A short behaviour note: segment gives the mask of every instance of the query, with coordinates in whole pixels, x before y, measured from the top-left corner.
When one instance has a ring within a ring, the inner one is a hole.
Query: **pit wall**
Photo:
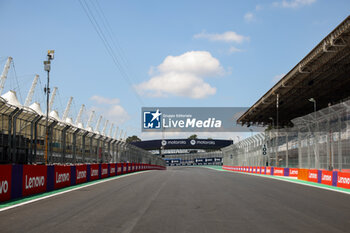
[[[16,199],[36,194],[50,191],[91,181],[140,171],[151,170],[163,170],[167,169],[163,166],[135,163],[112,163],[110,164],[105,163],[101,164],[92,164],[70,165],[0,165],[0,203],[12,199]]]
[[[244,166],[225,166],[221,167],[225,170],[228,170],[238,172],[266,175],[276,176],[293,177],[301,180],[318,183],[338,187],[348,189],[350,189],[350,173],[346,172],[309,169],[290,168],[268,167]]]

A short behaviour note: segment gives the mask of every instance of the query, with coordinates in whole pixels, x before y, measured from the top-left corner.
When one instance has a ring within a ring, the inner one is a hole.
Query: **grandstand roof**
[[[313,104],[308,99],[313,98],[316,100],[317,110],[324,108],[331,104],[337,103],[350,97],[350,15],[345,20],[330,33],[290,71],[265,94],[236,121],[243,125],[267,125],[272,123],[271,116],[276,123],[277,109],[277,94],[279,98],[279,107],[278,111],[279,117],[279,126],[292,125],[291,120],[314,111]]]

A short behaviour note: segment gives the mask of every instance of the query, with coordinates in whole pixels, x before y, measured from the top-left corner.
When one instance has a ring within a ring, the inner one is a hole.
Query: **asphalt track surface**
[[[247,232],[251,233],[262,232],[274,233],[294,232],[350,232],[350,195],[257,176],[212,170],[206,168],[172,167],[165,171],[150,171],[91,186],[8,210],[0,212],[0,232],[33,232],[37,233],[46,232],[86,232],[143,233],[208,232],[212,233],[225,232]]]

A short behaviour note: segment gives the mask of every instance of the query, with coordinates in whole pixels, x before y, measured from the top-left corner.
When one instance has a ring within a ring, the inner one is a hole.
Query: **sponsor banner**
[[[91,164],[90,167],[90,181],[99,179],[99,170],[100,164]]]
[[[108,176],[108,164],[104,164],[106,163],[102,164],[101,165],[101,178],[107,178]]]
[[[289,176],[292,177],[298,177],[298,170],[300,169],[296,168],[289,168]]]
[[[127,164],[128,168],[128,173],[131,173],[132,171],[132,164],[130,163]]]
[[[83,164],[85,165],[77,165],[75,166],[76,170],[76,184],[87,182],[87,176],[88,178],[87,169],[87,165]]]
[[[343,188],[350,189],[350,173],[340,172],[338,172],[337,181],[337,186]]]
[[[122,163],[118,163],[116,165],[117,169],[116,173],[117,171],[116,175],[121,175],[123,172],[122,168],[123,170],[123,164]]]
[[[109,172],[110,176],[110,177],[114,176],[118,173],[116,173],[117,169],[117,164],[115,163],[111,163],[110,166],[110,174]]]
[[[284,168],[280,168],[274,167],[273,171],[273,175],[276,176],[284,176]]]
[[[266,175],[271,175],[271,169],[272,171],[271,167],[266,167]]]
[[[70,166],[62,165],[55,165],[54,168],[54,189],[57,189],[65,187],[70,186],[71,182],[71,168]]]
[[[328,185],[332,185],[333,172],[331,171],[322,170],[321,173],[321,183],[324,184]]]
[[[11,197],[11,181],[12,169],[12,165],[0,165],[0,202],[9,200]]]
[[[318,170],[314,169],[309,169],[308,174],[308,181],[315,182],[317,183],[318,181]]]
[[[284,168],[284,176],[289,176],[289,168]]]
[[[23,165],[23,169],[22,190],[22,195],[25,196],[32,195],[38,193],[45,192],[46,190],[47,178],[47,166],[43,165]]]

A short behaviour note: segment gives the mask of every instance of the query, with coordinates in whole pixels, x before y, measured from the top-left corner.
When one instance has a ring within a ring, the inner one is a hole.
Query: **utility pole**
[[[49,96],[50,92],[49,83],[49,75],[51,67],[50,65],[52,60],[54,59],[54,50],[48,50],[47,56],[47,60],[45,61],[44,62],[44,70],[47,71],[47,84],[45,88],[44,87],[44,91],[46,94],[47,99],[46,114],[46,124],[45,128],[46,128],[45,147],[45,164],[47,164],[48,154],[48,134],[49,132],[48,127],[49,109]]]

